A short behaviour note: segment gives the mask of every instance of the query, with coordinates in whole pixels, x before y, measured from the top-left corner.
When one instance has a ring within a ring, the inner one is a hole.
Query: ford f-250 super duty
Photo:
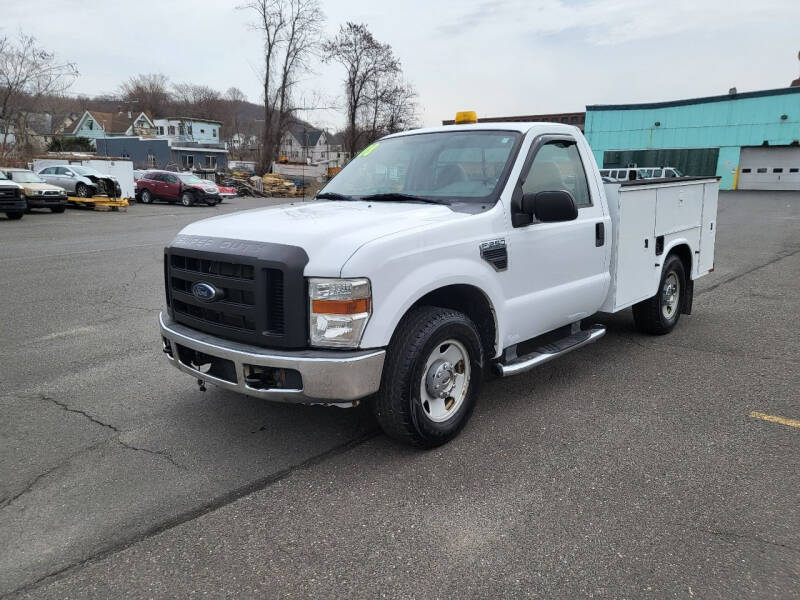
[[[604,326],[582,324],[591,314],[632,308],[637,328],[651,334],[667,334],[692,307],[693,281],[713,270],[718,183],[717,178],[684,178],[604,184],[588,144],[577,127],[547,123],[456,124],[390,135],[366,148],[317,194],[314,202],[284,205],[220,216],[186,226],[165,250],[166,311],[159,318],[164,351],[173,365],[203,382],[269,400],[351,406],[361,400],[369,402],[383,430],[398,439],[424,448],[444,443],[458,433],[472,413],[486,369],[505,376],[522,372],[603,337]]]

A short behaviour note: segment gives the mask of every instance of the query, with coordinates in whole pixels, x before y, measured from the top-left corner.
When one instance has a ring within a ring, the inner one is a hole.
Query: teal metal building
[[[642,167],[673,166],[687,175],[716,175],[721,177],[720,189],[800,189],[800,86],[777,89],[656,103],[586,106],[585,133],[600,168],[635,166]]]

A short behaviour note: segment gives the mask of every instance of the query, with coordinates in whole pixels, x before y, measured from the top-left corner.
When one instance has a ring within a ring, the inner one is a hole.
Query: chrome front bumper
[[[328,350],[301,350],[287,351],[273,350],[226,340],[197,331],[174,322],[162,312],[159,317],[161,334],[164,341],[169,342],[170,352],[165,349],[165,354],[175,367],[197,378],[221,387],[259,398],[296,403],[319,404],[338,404],[351,402],[375,393],[379,389],[385,355],[385,350],[348,351]],[[245,380],[246,371],[250,366],[295,370],[301,375],[302,383],[299,389],[272,387],[267,389],[252,387]],[[216,358],[231,361],[235,369],[235,381],[209,375],[181,360],[179,346]]]

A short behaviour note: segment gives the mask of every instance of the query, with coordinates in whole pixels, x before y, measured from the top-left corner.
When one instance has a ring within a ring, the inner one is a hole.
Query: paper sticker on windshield
[[[376,142],[366,148],[361,152],[359,156],[367,156],[372,152],[379,146],[379,142]]]

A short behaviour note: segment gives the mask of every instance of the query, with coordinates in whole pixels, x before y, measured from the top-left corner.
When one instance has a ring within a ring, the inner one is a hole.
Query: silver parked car
[[[43,168],[37,174],[48,183],[64,188],[69,194],[86,198],[99,194],[106,194],[112,197],[119,197],[121,193],[121,188],[117,179],[113,176],[101,173],[92,168],[80,165],[60,165]]]

